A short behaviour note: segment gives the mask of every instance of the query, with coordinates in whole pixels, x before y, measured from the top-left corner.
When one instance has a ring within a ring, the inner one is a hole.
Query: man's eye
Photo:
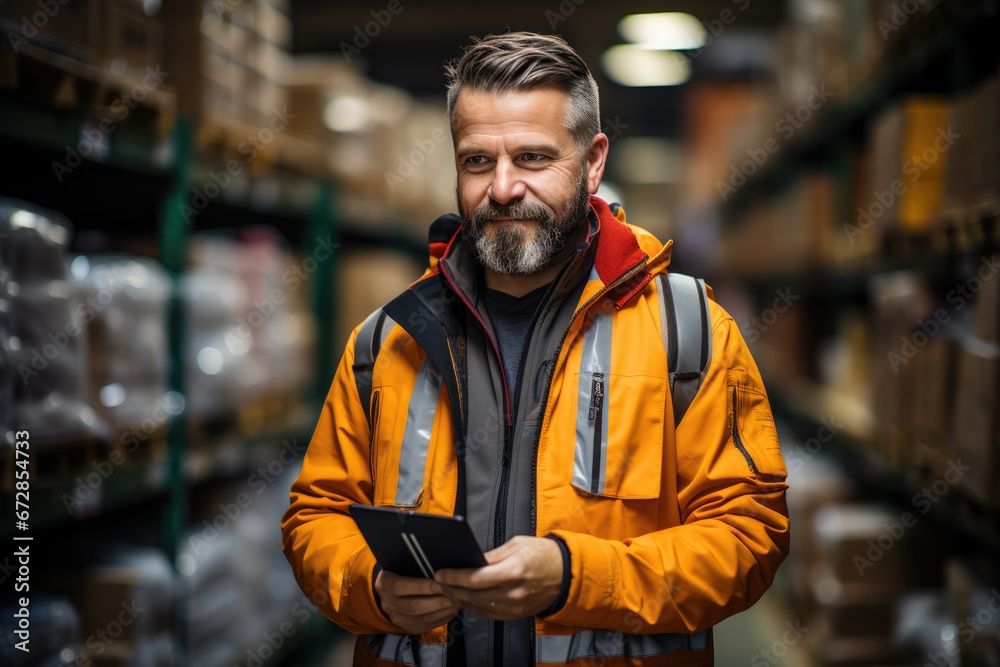
[[[466,163],[472,165],[481,165],[486,163],[487,159],[485,156],[478,155],[476,156],[472,156],[466,159]]]
[[[535,162],[540,161],[545,159],[545,155],[534,153],[527,153],[523,155],[523,160],[530,162]]]

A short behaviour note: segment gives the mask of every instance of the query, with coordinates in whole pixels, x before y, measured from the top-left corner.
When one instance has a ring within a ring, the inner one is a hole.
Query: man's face
[[[528,275],[547,268],[584,223],[589,206],[588,194],[596,191],[603,165],[603,154],[595,177],[586,151],[580,151],[565,124],[566,94],[556,88],[541,88],[525,92],[495,94],[464,90],[459,94],[454,113],[454,135],[456,148],[458,205],[468,240],[484,266],[501,275]]]

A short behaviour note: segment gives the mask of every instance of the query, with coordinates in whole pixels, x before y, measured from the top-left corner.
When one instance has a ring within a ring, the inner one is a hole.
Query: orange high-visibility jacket
[[[682,421],[675,427],[656,274],[668,271],[671,246],[624,222],[624,211],[592,196],[589,234],[548,292],[522,361],[522,391],[508,397],[488,326],[477,306],[468,254],[464,258],[455,215],[432,226],[431,270],[383,310],[390,316],[374,369],[355,367],[357,328],[351,336],[327,397],[282,523],[284,551],[304,592],[333,622],[358,635],[355,665],[419,664],[446,667],[447,625],[410,639],[380,611],[373,593],[374,557],[347,511],[353,502],[448,515],[482,516],[491,529],[474,531],[486,550],[518,533],[560,537],[570,554],[568,596],[560,609],[543,618],[526,619],[525,652],[535,664],[692,665],[713,665],[711,627],[759,600],[788,551],[785,469],[768,401],[759,372],[733,319],[711,300],[710,367]],[[472,459],[497,455],[509,443],[510,465],[505,452],[499,492],[493,479],[465,479],[481,473]],[[370,371],[371,401],[367,411],[361,402],[356,373]],[[602,418],[594,427],[595,395]]]

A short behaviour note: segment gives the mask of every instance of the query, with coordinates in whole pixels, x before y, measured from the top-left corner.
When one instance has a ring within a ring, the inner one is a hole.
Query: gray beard
[[[548,268],[556,256],[564,250],[569,241],[586,221],[589,201],[585,172],[581,172],[574,197],[562,216],[557,217],[552,209],[540,203],[518,200],[505,205],[499,205],[489,201],[479,205],[469,216],[458,206],[463,220],[465,240],[483,266],[500,275],[529,275]],[[527,223],[507,222],[495,226],[491,234],[486,231],[487,224],[504,217],[537,221],[533,235]]]

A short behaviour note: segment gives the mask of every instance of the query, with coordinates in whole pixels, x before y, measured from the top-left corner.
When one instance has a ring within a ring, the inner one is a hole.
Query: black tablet
[[[437,569],[454,568],[476,568],[488,564],[467,522],[460,516],[450,517],[395,509],[353,504],[349,508],[351,514],[381,567],[386,570],[402,576],[432,578]]]

